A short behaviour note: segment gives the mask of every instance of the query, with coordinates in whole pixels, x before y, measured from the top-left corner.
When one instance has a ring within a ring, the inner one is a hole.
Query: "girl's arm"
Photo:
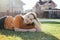
[[[36,31],[39,32],[41,31],[40,25],[41,26],[39,22],[40,21],[38,21],[34,19],[34,23],[36,27]]]

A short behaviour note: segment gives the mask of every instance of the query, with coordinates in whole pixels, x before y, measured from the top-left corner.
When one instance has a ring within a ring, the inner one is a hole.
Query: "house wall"
[[[34,8],[33,8],[36,13],[37,13],[39,17],[43,17],[44,14],[45,16],[44,11],[44,10],[49,9],[50,6],[51,9],[55,9],[56,5],[54,2],[50,3],[48,3],[48,2],[42,5],[39,4],[39,2],[37,2]]]
[[[60,18],[60,9],[56,9],[58,10],[54,9],[52,10],[45,10],[44,13],[43,17],[46,18]]]
[[[9,1],[7,0],[0,0],[0,12],[6,12],[8,10],[9,6]]]
[[[0,12],[6,12],[8,9],[9,11],[13,9],[13,10],[18,11],[18,10],[21,11],[22,13],[23,9],[23,5],[25,5],[20,1],[22,0],[0,0]],[[17,10],[15,10],[16,8]]]
[[[23,12],[23,5],[25,4],[21,0],[0,0],[0,14],[2,16],[2,15],[14,15],[19,12],[21,13]],[[17,12],[15,13],[15,12]],[[15,14],[14,14],[15,13]]]

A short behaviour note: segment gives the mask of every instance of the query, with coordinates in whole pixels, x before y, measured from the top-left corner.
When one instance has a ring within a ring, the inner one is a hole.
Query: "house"
[[[34,10],[39,16],[43,17],[43,14],[44,10],[49,9],[55,9],[55,8],[57,5],[51,0],[39,0],[36,4],[34,8],[33,8]]]
[[[42,15],[46,18],[56,18],[60,19],[60,9],[46,9],[48,10],[44,10],[44,15]]]
[[[2,14],[2,12],[8,12],[8,13],[5,13],[9,15],[11,14],[11,15],[14,15],[13,13],[22,13],[23,12],[23,7],[26,4],[22,2],[21,0],[0,0],[0,14]],[[8,13],[9,13],[9,14]]]
[[[26,4],[24,3],[20,0],[13,0],[13,6],[12,4],[13,10],[13,12],[17,11],[15,12],[19,12],[23,13],[23,6]]]
[[[51,0],[46,1],[44,0],[45,1],[39,0],[40,1],[36,3],[35,8],[38,9],[42,10],[49,9],[55,9],[55,8],[57,5]]]

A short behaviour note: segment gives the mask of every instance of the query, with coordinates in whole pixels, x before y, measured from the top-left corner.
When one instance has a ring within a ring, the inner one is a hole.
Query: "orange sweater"
[[[14,27],[17,27],[23,29],[30,29],[35,28],[35,25],[33,24],[28,24],[30,25],[24,24],[23,20],[24,21],[23,17],[19,15],[18,14],[15,18],[14,23]]]
[[[5,29],[13,30],[13,24],[12,26],[13,20],[14,20],[12,16],[9,16],[5,19],[4,26]]]
[[[18,15],[17,15],[13,18],[12,16],[8,16],[5,21],[4,26],[5,29],[13,30],[14,28],[15,26],[15,28],[26,29],[30,29],[35,28],[35,25],[33,24],[27,24],[29,25],[25,24],[24,24],[23,20],[24,22],[24,20],[22,16]]]

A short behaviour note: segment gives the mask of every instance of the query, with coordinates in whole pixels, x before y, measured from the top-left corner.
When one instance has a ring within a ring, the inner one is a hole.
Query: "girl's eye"
[[[29,19],[29,16],[28,17]]]
[[[33,20],[31,19],[30,19],[31,21]]]

